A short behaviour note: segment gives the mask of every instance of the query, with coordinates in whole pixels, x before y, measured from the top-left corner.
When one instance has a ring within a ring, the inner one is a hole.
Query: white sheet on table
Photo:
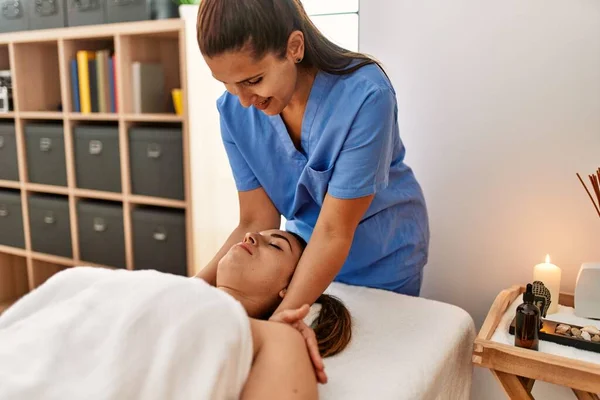
[[[0,317],[0,400],[137,399],[234,399],[238,397],[249,372],[252,359],[252,341],[248,319],[242,306],[231,297],[201,281],[150,271],[113,271],[94,268],[74,268],[51,277],[46,283],[23,298]]]
[[[401,295],[384,291],[333,283],[327,292],[340,298],[350,310],[353,316],[353,338],[349,348],[336,356],[324,360],[330,383],[319,387],[320,397],[324,400],[363,400],[367,399],[388,400],[394,399],[411,400],[460,400],[469,398],[472,378],[471,354],[475,332],[473,320],[463,309],[431,300]],[[315,315],[313,311],[306,319],[309,323]],[[315,311],[319,308],[313,305]]]
[[[579,360],[600,364],[600,353],[596,353],[554,343],[545,341],[540,341],[539,346],[539,351],[550,354],[572,358]],[[493,341],[505,344],[514,345],[514,335],[509,335],[509,328],[515,315],[517,306],[523,302],[522,294],[509,306],[491,339]],[[600,328],[600,321],[583,318],[576,316],[573,308],[559,305],[557,313],[546,315],[548,320],[581,326],[595,326]]]

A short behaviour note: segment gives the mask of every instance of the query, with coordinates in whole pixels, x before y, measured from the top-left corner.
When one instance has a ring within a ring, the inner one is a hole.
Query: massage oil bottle
[[[524,303],[518,306],[516,313],[515,346],[534,350],[538,350],[539,342],[540,314],[540,310],[534,303],[534,295],[532,291],[532,285],[528,283],[526,291],[523,295]]]

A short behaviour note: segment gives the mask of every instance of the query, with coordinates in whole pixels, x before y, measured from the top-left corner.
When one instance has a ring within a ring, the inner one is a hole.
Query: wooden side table
[[[499,324],[503,315],[516,298],[524,292],[525,288],[521,286],[514,286],[501,292],[495,300],[475,341],[472,360],[475,365],[489,369],[499,382],[510,399],[516,400],[529,399],[534,399],[531,393],[535,381],[539,380],[571,388],[578,400],[600,400],[599,396],[594,393],[600,393],[600,365],[569,358],[539,352],[491,341],[491,339]],[[573,308],[574,298],[572,294],[560,293],[559,304]]]

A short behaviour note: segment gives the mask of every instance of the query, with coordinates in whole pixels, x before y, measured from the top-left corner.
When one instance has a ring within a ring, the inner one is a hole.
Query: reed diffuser
[[[598,168],[596,172],[588,176],[591,182],[592,188],[594,195],[592,194],[584,182],[579,173],[577,175],[580,181],[587,193],[594,206],[595,210],[600,218],[600,168]]]

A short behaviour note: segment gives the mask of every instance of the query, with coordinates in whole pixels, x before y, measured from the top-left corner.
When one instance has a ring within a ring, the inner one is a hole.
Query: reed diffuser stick
[[[591,181],[594,191],[599,202],[600,203],[600,185],[598,177],[595,175],[590,175],[589,177]],[[600,208],[600,204],[599,205]]]
[[[585,189],[590,199],[591,200],[598,215],[600,218],[600,210],[599,205],[597,205],[595,200],[582,179],[579,173],[577,173],[577,177],[578,177],[581,183]],[[599,202],[600,204],[600,195],[598,200]],[[597,172],[600,172],[600,168],[599,171]]]

